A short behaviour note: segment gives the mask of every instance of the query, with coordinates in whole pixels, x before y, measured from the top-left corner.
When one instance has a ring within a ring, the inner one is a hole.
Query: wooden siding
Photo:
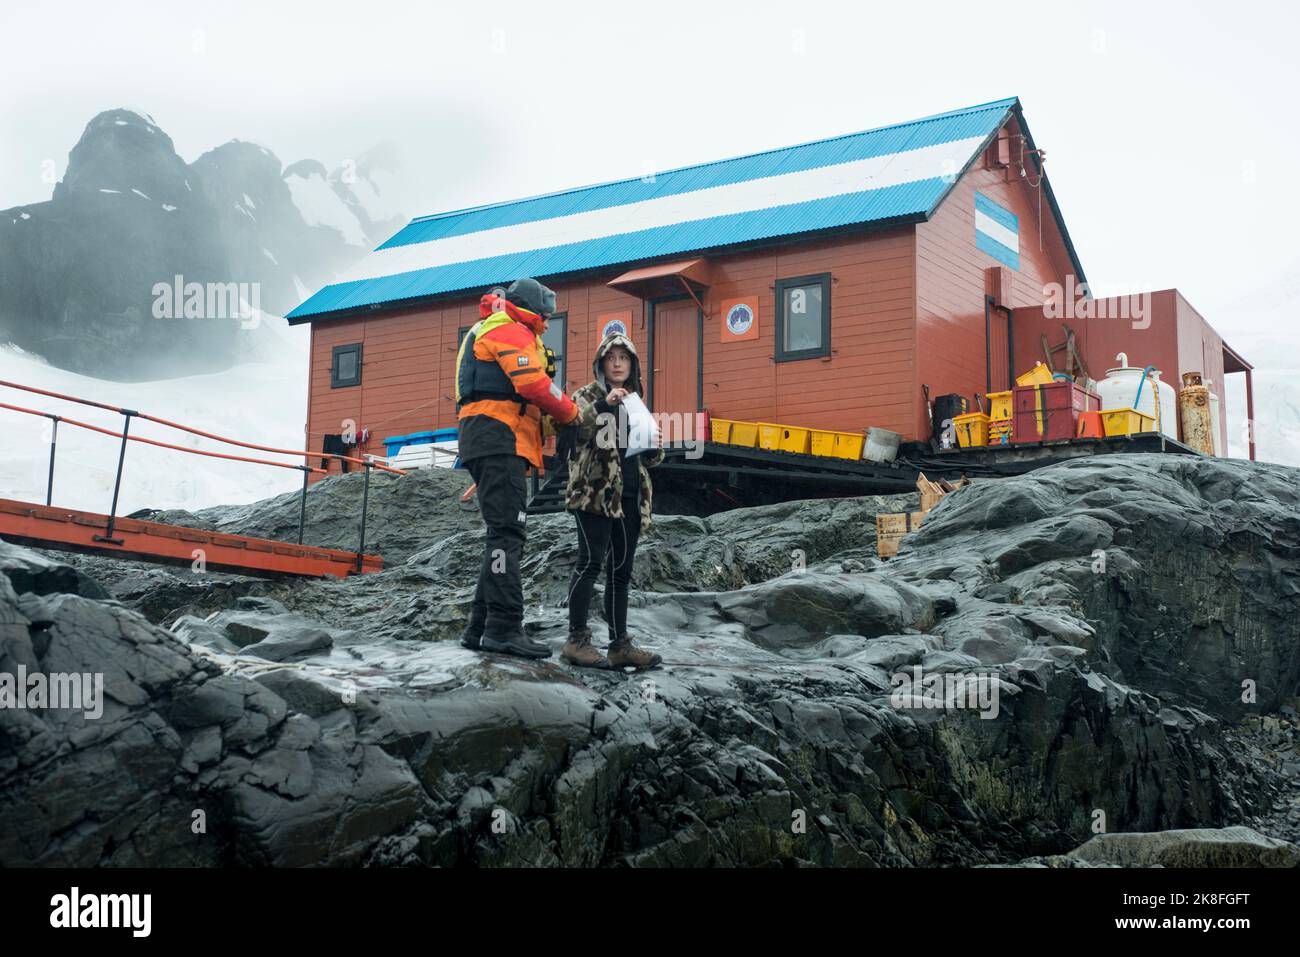
[[[908,227],[727,255],[711,260],[712,283],[704,298],[703,403],[714,416],[848,430],[876,425],[913,435],[908,396],[916,389],[913,331],[913,231]],[[324,319],[313,324],[308,448],[320,450],[323,434],[339,432],[347,418],[371,432],[366,452],[382,454],[384,437],[456,425],[452,380],[458,327],[471,325],[478,317],[478,295],[366,318]],[[647,306],[639,299],[605,285],[618,271],[576,283],[555,283],[558,311],[567,314],[565,390],[571,393],[589,380],[602,314],[631,312],[631,336],[644,360],[647,350]],[[775,280],[831,272],[831,357],[775,363]],[[758,340],[722,343],[719,334],[719,302],[739,296],[758,297],[760,332]],[[329,373],[333,346],[356,342],[364,344],[361,385],[332,390]]]
[[[1014,118],[1008,122],[1009,145],[1001,152],[1013,162],[1005,168],[990,166],[982,155],[959,180],[932,219],[916,226],[916,269],[917,303],[916,341],[919,381],[909,399],[914,432],[925,428],[926,412],[919,384],[928,384],[932,395],[958,393],[970,398],[986,391],[986,342],[984,300],[989,268],[1004,265],[975,246],[975,191],[980,191],[1019,217],[1020,270],[1007,269],[1002,276],[1010,276],[1010,291],[1003,293],[1003,304],[1010,307],[1042,305],[1046,283],[1065,283],[1073,268],[1045,197],[1040,208],[1038,192],[1027,186],[1018,173],[1019,133]],[[1030,358],[1017,347],[1017,374],[1042,352],[1038,347]],[[1040,213],[1042,220],[1041,250],[1039,227]]]

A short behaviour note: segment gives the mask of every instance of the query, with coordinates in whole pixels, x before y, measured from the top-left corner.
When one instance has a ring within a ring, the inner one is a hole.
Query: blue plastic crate
[[[398,454],[403,447],[410,445],[430,444],[441,441],[454,440],[458,437],[458,428],[448,428],[438,430],[417,432],[406,435],[389,437],[383,440],[386,447],[386,456],[392,457]]]

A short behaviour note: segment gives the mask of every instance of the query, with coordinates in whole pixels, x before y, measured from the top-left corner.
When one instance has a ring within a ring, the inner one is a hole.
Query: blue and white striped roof
[[[548,277],[857,224],[929,217],[960,174],[1019,103],[1012,98],[874,130],[613,183],[417,218],[333,283],[322,288],[288,315],[292,321],[442,294],[483,289],[523,276]]]

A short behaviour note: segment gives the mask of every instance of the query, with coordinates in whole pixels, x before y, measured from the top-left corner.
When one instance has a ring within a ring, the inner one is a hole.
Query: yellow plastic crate
[[[866,437],[860,433],[852,433],[824,430],[812,430],[810,442],[811,455],[857,460],[861,457]]]
[[[1156,431],[1155,418],[1131,408],[1110,410],[1101,410],[1103,428],[1106,436],[1122,436],[1152,432]]]
[[[810,429],[796,427],[773,423],[757,423],[759,448],[807,454],[810,447]]]
[[[732,430],[736,423],[732,420],[716,418],[710,418],[710,440],[715,443],[729,443]]]
[[[755,447],[758,441],[758,423],[734,421],[731,425],[728,444],[751,448]]]
[[[1013,419],[991,419],[988,428],[988,445],[999,445],[1009,443],[1013,436]],[[1007,443],[1003,442],[1004,437]]]
[[[779,449],[784,427],[778,424],[764,423],[756,423],[758,443],[758,448],[773,450]]]
[[[989,416],[981,411],[953,417],[953,423],[959,446],[963,448],[980,447],[988,444],[988,430]]]
[[[1051,370],[1045,365],[1040,362],[1036,364],[1034,368],[1027,372],[1017,377],[1016,382],[1018,386],[1028,386],[1040,384],[1050,384],[1053,380],[1053,375]]]
[[[988,393],[987,397],[989,405],[988,415],[991,421],[1004,420],[1010,420],[1013,416],[1013,391],[1007,391]]]
[[[797,453],[808,454],[810,449],[811,430],[806,428],[788,427],[783,427],[779,446],[782,451]]]

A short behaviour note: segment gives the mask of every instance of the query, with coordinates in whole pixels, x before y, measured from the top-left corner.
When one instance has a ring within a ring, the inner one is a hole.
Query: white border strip
[[[977,209],[975,213],[975,224],[977,232],[983,233],[991,239],[1012,250],[1019,254],[1019,241],[1018,232],[1012,230],[983,212]]]
[[[617,206],[374,251],[334,281],[339,283],[383,277],[421,269],[546,248],[698,220],[889,187],[942,176],[956,177],[985,137],[957,140],[909,151],[719,186]]]

